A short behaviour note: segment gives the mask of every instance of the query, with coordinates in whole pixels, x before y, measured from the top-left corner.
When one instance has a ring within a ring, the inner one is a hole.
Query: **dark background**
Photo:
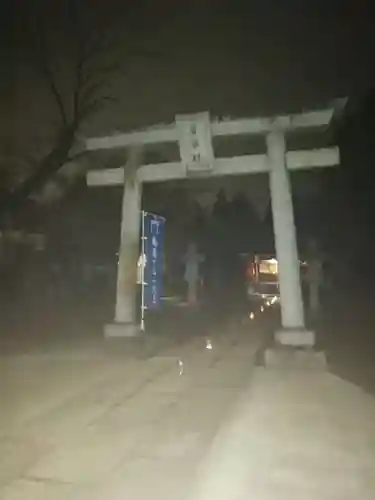
[[[301,251],[312,236],[318,239],[322,252],[335,265],[337,277],[347,284],[349,279],[367,285],[372,282],[374,272],[371,265],[362,265],[363,259],[370,259],[375,249],[374,200],[371,178],[374,162],[374,26],[373,10],[368,2],[316,2],[305,4],[295,1],[230,2],[226,1],[154,2],[124,2],[109,0],[105,2],[79,2],[83,34],[100,33],[104,29],[121,34],[115,51],[121,62],[119,70],[108,78],[111,93],[116,96],[116,105],[107,107],[85,122],[80,130],[82,134],[101,134],[171,121],[176,113],[210,110],[212,116],[227,117],[269,115],[285,112],[295,112],[327,106],[337,97],[348,97],[347,105],[329,132],[329,141],[340,146],[341,164],[335,169],[292,176],[295,201],[295,214]],[[49,88],[35,63],[33,22],[38,13],[48,36],[47,46],[62,97],[69,106],[76,47],[71,11],[76,2],[23,2],[19,0],[4,6],[2,21],[2,39],[1,116],[0,120],[2,195],[3,200],[39,168],[38,160],[53,144],[57,110]],[[79,267],[86,261],[115,263],[121,195],[117,188],[86,190],[83,175],[77,175],[72,181],[60,183],[60,196],[52,202],[42,196],[36,201],[25,195],[16,210],[3,210],[2,226],[40,232],[47,235],[47,254],[50,261],[75,261]],[[151,211],[157,207],[169,220],[175,220],[173,241],[179,239],[179,231],[202,235],[212,230],[212,220],[178,195],[180,186],[146,188],[144,202]],[[238,245],[273,250],[271,208],[259,219],[252,197],[245,208],[233,207],[230,226],[238,232],[237,239],[247,231],[252,238]],[[160,199],[165,197],[165,188],[169,198],[175,192],[176,205],[160,206]],[[36,152],[36,163],[19,162],[31,151]],[[17,169],[16,183],[9,182]]]

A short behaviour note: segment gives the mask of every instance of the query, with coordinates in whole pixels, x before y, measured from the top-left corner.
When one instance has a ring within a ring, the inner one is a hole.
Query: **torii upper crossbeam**
[[[269,174],[276,251],[279,265],[282,329],[275,336],[279,342],[287,345],[312,346],[315,342],[314,333],[306,330],[303,309],[292,199],[289,175],[289,171],[337,165],[339,161],[339,153],[337,147],[309,150],[287,151],[285,136],[292,130],[309,130],[328,126],[335,111],[331,108],[318,111],[274,117],[218,121],[211,121],[208,113],[199,113],[195,115],[179,115],[173,124],[154,127],[143,131],[86,139],[86,149],[92,151],[119,148],[128,148],[136,154],[130,154],[127,164],[120,168],[90,171],[87,176],[88,185],[95,186],[123,184],[124,188],[115,318],[115,322],[106,329],[108,335],[132,335],[136,333],[135,323],[136,269],[139,240],[139,223],[143,182],[157,182],[175,179],[182,179],[197,175],[207,177],[258,173],[265,172]],[[216,159],[212,145],[212,136],[255,135],[263,135],[268,153]],[[178,141],[181,161],[148,165],[142,165],[140,147],[145,145]],[[129,179],[128,171],[134,173]]]

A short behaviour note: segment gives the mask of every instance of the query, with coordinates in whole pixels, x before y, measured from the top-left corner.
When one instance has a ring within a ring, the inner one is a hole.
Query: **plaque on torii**
[[[190,115],[176,115],[176,124],[181,161],[186,170],[187,175],[197,175],[212,171],[214,162],[214,156],[212,142],[210,116],[208,112],[204,112]]]
[[[180,160],[151,164],[138,165],[134,178],[130,183],[124,167],[100,171],[92,170],[88,175],[88,185],[96,186],[123,184],[123,200],[121,230],[122,239],[119,255],[119,266],[114,328],[113,335],[117,335],[119,329],[121,336],[134,335],[136,285],[135,280],[135,263],[138,259],[139,221],[143,183],[185,179],[190,176],[217,177],[229,175],[268,174],[270,190],[276,251],[280,269],[280,284],[282,329],[275,334],[276,343],[288,346],[311,347],[315,344],[314,332],[306,330],[299,274],[300,268],[297,249],[291,188],[288,171],[337,165],[339,161],[339,150],[335,147],[306,150],[287,150],[285,137],[288,132],[298,129],[312,129],[329,126],[335,109],[329,108],[299,114],[217,121],[211,121],[208,112],[184,116],[178,115],[173,123],[140,131],[86,139],[86,150],[91,151],[179,141]],[[267,149],[266,153],[227,157],[214,157],[212,137],[256,134],[264,136]],[[112,335],[110,327],[107,335]],[[132,271],[134,263],[134,276]]]

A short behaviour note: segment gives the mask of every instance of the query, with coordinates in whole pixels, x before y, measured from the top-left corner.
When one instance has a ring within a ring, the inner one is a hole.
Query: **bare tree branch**
[[[88,151],[81,151],[77,153],[72,155],[68,156],[66,163],[70,163],[81,159],[86,156],[90,152]]]
[[[100,78],[98,79],[93,79],[93,81],[89,83],[85,86],[83,86],[80,95],[80,107],[85,108],[99,93],[102,90],[108,85],[108,78]]]
[[[91,80],[93,77],[93,75],[102,76],[108,78],[112,77],[110,76],[117,73],[124,67],[123,62],[116,61],[114,62],[108,63],[100,65],[99,63],[97,66],[92,67],[90,71],[87,71],[87,77]]]
[[[79,114],[80,108],[80,100],[84,77],[85,47],[85,43],[83,31],[83,25],[79,9],[75,0],[69,0],[68,7],[71,18],[75,26],[75,32],[77,39],[77,51],[78,55],[75,70],[75,88],[73,92],[73,122]]]
[[[80,57],[77,63],[77,65],[75,71],[76,80],[75,89],[73,95],[73,120],[74,122],[76,116],[78,116],[80,109],[80,100],[82,88],[83,76],[83,62],[82,57]]]
[[[52,37],[54,26],[42,16],[46,13],[43,6],[37,13],[30,7],[28,21],[31,22],[35,65],[46,81],[58,108],[59,123],[54,142],[50,146],[48,154],[43,154],[45,143],[41,151],[41,157],[37,160],[25,157],[21,164],[29,163],[30,169],[23,170],[27,176],[21,183],[18,182],[13,191],[7,193],[0,203],[0,212],[7,213],[17,209],[32,195],[41,191],[45,184],[55,177],[66,164],[80,161],[87,153],[76,146],[77,134],[82,124],[96,113],[100,112],[106,104],[117,101],[115,97],[105,94],[109,92],[105,88],[112,78],[123,66],[124,55],[122,45],[116,39],[118,32],[108,28],[98,31],[89,20],[97,20],[94,14],[90,19],[90,11],[84,9],[81,3],[74,0],[65,0],[68,4],[68,11],[64,11],[66,25],[57,25],[58,33],[64,28],[75,45],[72,87],[70,95],[65,95],[60,87],[57,73],[54,71],[55,49],[59,55],[61,47],[58,42],[54,46]],[[90,41],[90,32],[95,35]],[[17,150],[18,159],[22,157]]]
[[[117,102],[117,98],[110,96],[103,96],[92,101],[91,103],[87,104],[85,108],[81,108],[81,110],[77,118],[79,122],[81,122],[85,120],[91,115],[94,113],[98,112],[107,102]]]
[[[47,181],[51,179],[61,168],[65,164],[75,138],[76,128],[73,126],[67,126],[60,134],[54,146],[49,154],[43,158],[38,167],[22,184],[0,203],[0,212],[4,211],[15,210],[28,199],[30,195],[39,190],[44,186]]]
[[[40,67],[42,72],[46,78],[46,82],[49,86],[54,97],[60,113],[63,125],[68,125],[68,119],[62,96],[59,92],[51,66],[47,51],[48,41],[47,43],[45,26],[39,15],[37,15],[36,22],[35,31],[37,47],[36,53],[37,63]]]
[[[105,55],[118,48],[120,44],[120,41],[113,34],[108,31],[108,28],[105,28],[96,33],[93,39],[86,42],[84,51],[83,56],[84,65],[88,66],[95,60],[96,60],[102,56]]]

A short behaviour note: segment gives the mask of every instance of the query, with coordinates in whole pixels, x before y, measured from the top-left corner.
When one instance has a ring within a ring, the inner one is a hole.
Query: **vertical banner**
[[[160,307],[163,290],[164,255],[164,238],[165,220],[163,217],[150,213],[144,212],[144,249],[145,257],[144,280],[144,308],[149,309],[156,309]]]

